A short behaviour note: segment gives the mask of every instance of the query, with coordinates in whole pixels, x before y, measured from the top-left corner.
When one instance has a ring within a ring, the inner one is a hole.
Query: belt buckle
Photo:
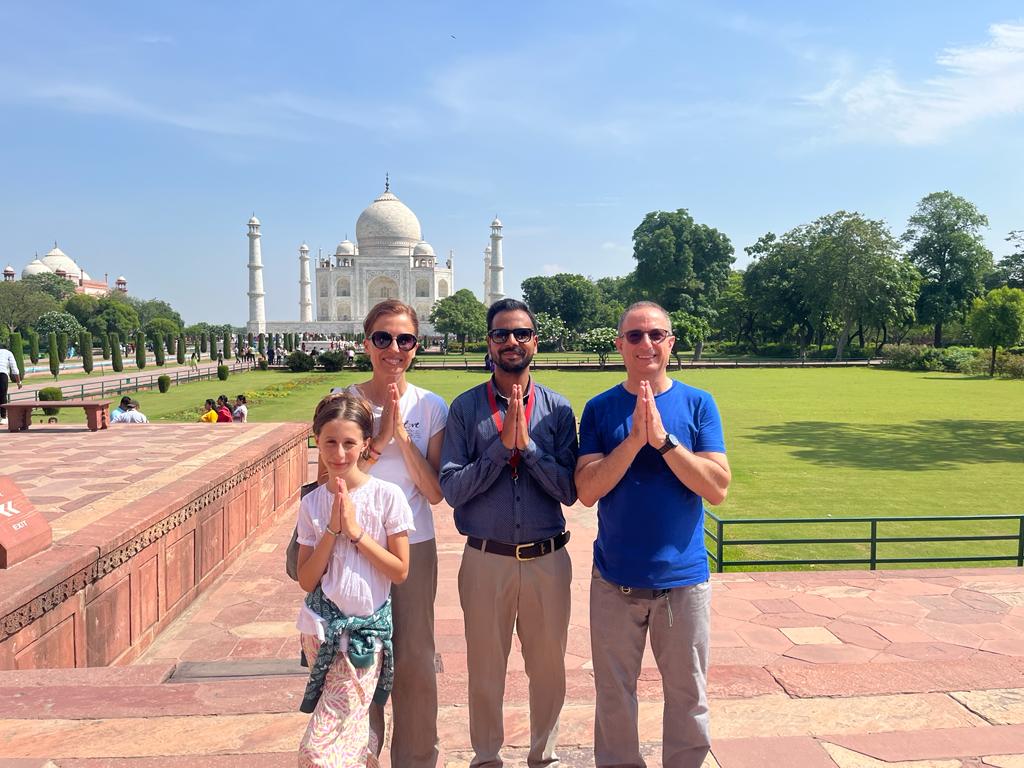
[[[516,560],[522,562],[529,561],[534,559],[538,556],[521,556],[520,551],[524,548],[530,547],[534,546],[536,542],[530,542],[532,543],[517,544],[515,547],[515,556]]]

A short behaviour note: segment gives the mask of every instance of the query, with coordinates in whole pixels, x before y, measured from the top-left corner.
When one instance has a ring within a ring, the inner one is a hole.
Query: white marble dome
[[[426,242],[420,242],[415,247],[413,253],[414,256],[435,256],[434,250],[430,244]]]
[[[38,274],[49,273],[53,271],[46,266],[42,261],[36,258],[23,268],[21,276],[23,278]]]
[[[250,219],[248,223],[250,225],[260,226],[260,222],[258,218],[253,215]]]
[[[355,246],[351,241],[347,239],[338,244],[335,256],[353,256],[355,253]]]
[[[414,213],[392,193],[387,189],[374,200],[359,216],[356,227],[357,240],[361,251],[365,247],[397,245],[413,246],[423,240],[420,223]]]
[[[67,276],[77,278],[81,275],[82,271],[75,261],[69,257],[61,250],[55,246],[52,250],[42,257],[41,261],[49,270],[56,273],[59,270],[63,270]]]

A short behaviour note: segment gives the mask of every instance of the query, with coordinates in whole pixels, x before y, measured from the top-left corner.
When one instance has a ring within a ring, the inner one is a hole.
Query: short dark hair
[[[243,394],[239,394],[237,395],[236,396],[236,400],[240,401],[244,404],[247,403],[247,399],[245,395]]]
[[[494,302],[488,309],[486,318],[487,322],[487,329],[491,330],[494,317],[499,313],[513,311],[524,311],[530,318],[534,331],[537,331],[537,323],[534,315],[528,306],[524,302],[510,298],[505,298]]]

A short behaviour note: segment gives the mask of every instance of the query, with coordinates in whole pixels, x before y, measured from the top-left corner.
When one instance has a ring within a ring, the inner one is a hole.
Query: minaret
[[[496,216],[491,225],[491,249],[490,272],[490,292],[486,303],[489,305],[505,297],[503,286],[503,277],[501,221]]]
[[[249,273],[249,321],[247,325],[247,330],[255,334],[265,333],[265,311],[260,240],[261,236],[259,231],[260,223],[254,214],[248,223],[249,253],[249,261],[248,265]]]
[[[484,262],[483,285],[482,301],[486,304],[488,303],[488,297],[490,293],[491,269],[491,248],[489,245],[484,248]]]
[[[309,248],[307,244],[303,243],[299,249],[300,271],[300,278],[299,282],[300,290],[300,299],[299,303],[300,311],[299,318],[300,322],[312,322],[313,318],[312,312],[311,285],[309,259]]]

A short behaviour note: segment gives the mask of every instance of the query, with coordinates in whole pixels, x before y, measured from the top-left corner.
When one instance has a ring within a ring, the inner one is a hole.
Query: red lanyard
[[[494,422],[500,438],[503,428],[503,418],[498,409],[497,400],[493,380],[487,381],[487,391],[489,404]],[[518,448],[514,448],[511,456],[508,461],[512,471],[512,478],[517,480],[518,474],[517,469],[521,456]],[[528,428],[535,400],[535,396],[530,396],[526,398],[525,411],[525,420]]]

